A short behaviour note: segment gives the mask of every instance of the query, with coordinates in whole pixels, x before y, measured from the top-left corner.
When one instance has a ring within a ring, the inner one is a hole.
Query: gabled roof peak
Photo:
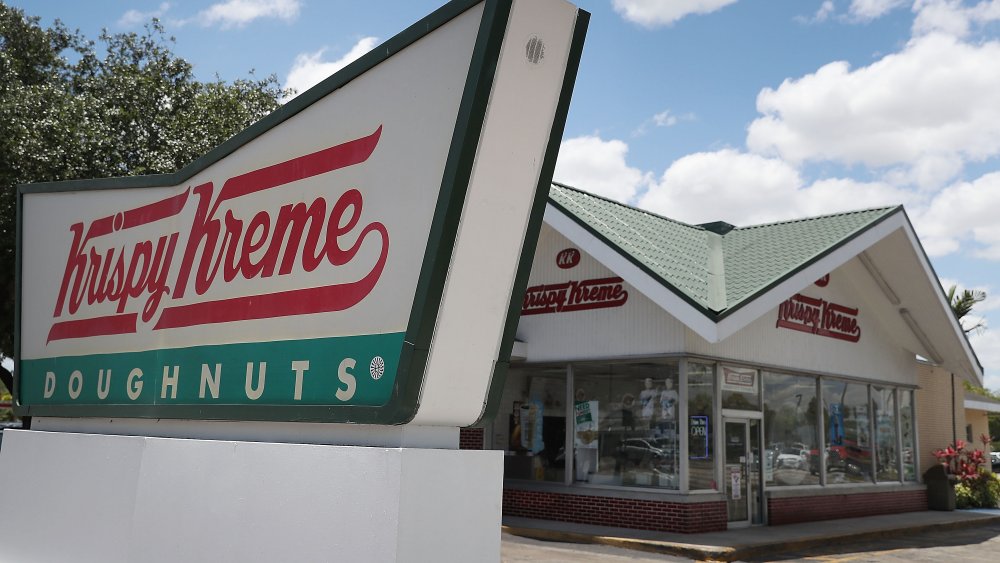
[[[723,236],[736,228],[734,225],[723,221],[715,221],[697,225],[706,230]]]
[[[549,198],[551,203],[568,214],[678,295],[711,318],[720,319],[821,258],[899,210],[901,206],[835,213],[816,217],[781,221],[745,227],[737,227],[723,221],[691,225],[558,183],[553,183]]]

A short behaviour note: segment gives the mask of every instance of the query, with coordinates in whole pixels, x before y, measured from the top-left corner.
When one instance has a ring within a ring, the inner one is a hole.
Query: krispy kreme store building
[[[518,326],[512,364],[493,424],[463,432],[464,445],[505,451],[504,516],[680,532],[714,531],[730,528],[926,509],[914,396],[917,355],[971,381],[981,383],[982,369],[947,306],[942,290],[902,208],[884,208],[742,228],[722,223],[687,225],[556,184],[551,191]]]

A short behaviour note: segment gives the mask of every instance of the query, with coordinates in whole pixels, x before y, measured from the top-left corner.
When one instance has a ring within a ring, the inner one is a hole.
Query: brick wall
[[[685,533],[695,533],[727,530],[726,505],[724,501],[701,503],[684,503],[591,496],[505,488],[503,492],[503,514],[507,516],[571,522],[583,524]]]
[[[813,497],[768,498],[768,520],[770,525],[779,525],[802,522],[919,511],[927,510],[927,498],[925,489],[894,492],[850,494],[852,495],[832,495]]]
[[[953,427],[957,432],[959,439],[964,439],[965,433],[964,387],[961,378],[956,376],[954,383],[954,406],[952,402],[953,388],[951,374],[943,369],[921,363],[917,365],[917,382],[919,386],[915,394],[917,417],[919,463],[921,474],[937,462],[932,453],[935,449],[943,449],[953,442]],[[953,425],[953,411],[955,416]]]
[[[484,428],[460,428],[459,445],[460,449],[467,450],[482,450],[484,445]]]

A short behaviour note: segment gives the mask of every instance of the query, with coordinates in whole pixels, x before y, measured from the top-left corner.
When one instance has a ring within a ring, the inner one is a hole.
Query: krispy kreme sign
[[[830,302],[823,299],[796,294],[779,305],[776,327],[799,331],[850,342],[859,342],[861,334],[861,328],[858,321],[858,308],[849,307]]]
[[[158,330],[236,321],[346,310],[363,300],[380,280],[390,247],[388,228],[376,219],[360,226],[365,196],[356,188],[347,189],[334,198],[323,194],[300,202],[286,196],[264,200],[254,196],[268,190],[279,190],[300,180],[349,166],[363,164],[377,147],[382,127],[370,135],[225,180],[220,190],[210,181],[156,202],[69,226],[72,238],[55,305],[47,341],[136,332],[140,322]],[[363,242],[370,239],[378,250],[378,257],[361,279],[334,284],[277,291],[268,281],[300,271],[341,268],[356,259]],[[213,286],[228,285],[238,278],[255,282],[247,295],[179,304],[189,292],[198,297],[211,295]],[[181,215],[187,206],[192,208],[193,222],[181,224],[186,244],[178,249],[182,231],[168,229],[154,238],[129,236],[134,232]],[[244,198],[252,202],[247,213],[228,204]],[[115,310],[111,315],[98,313],[106,302]]]
[[[527,289],[522,302],[521,315],[530,315],[552,313],[559,313],[603,308],[620,307],[628,300],[628,291],[623,288],[624,280],[619,277],[605,278],[532,286]]]
[[[492,387],[502,384],[525,277],[521,243],[533,245],[550,176],[571,89],[563,85],[579,58],[587,17],[573,6],[554,0],[531,2],[457,0],[450,3],[182,171],[165,176],[19,186],[20,242],[15,406],[21,415],[134,417],[469,425],[481,417]],[[522,91],[531,91],[538,103],[525,111]],[[533,56],[543,44],[545,65]],[[536,49],[524,51],[529,37]]]

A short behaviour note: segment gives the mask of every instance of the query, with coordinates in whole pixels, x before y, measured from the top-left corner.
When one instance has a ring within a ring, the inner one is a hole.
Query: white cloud
[[[979,286],[968,289],[980,290],[986,292],[987,298],[983,301],[975,306],[975,310],[982,312],[986,312],[1000,309],[1000,298],[991,286]]]
[[[812,19],[813,22],[822,22],[828,19],[835,11],[835,6],[832,0],[825,0],[815,14]]]
[[[348,52],[338,59],[331,61],[324,61],[323,56],[328,48],[324,47],[313,53],[301,53],[297,55],[288,74],[284,87],[295,89],[296,93],[301,93],[320,82],[370,51],[378,44],[378,37],[363,37]]]
[[[670,112],[668,109],[653,116],[652,120],[655,125],[659,127],[670,127],[676,125],[678,121],[678,117]]]
[[[1000,390],[1000,370],[996,369],[990,369],[991,366],[1000,366],[1000,332],[988,329],[977,334],[974,333],[969,335],[969,341],[976,353],[980,362],[986,370],[984,380],[984,386],[989,389],[996,390]]]
[[[955,252],[964,246],[976,248],[971,252],[976,256],[993,260],[1000,260],[1000,223],[997,219],[997,214],[1000,209],[1000,172],[991,172],[971,182],[960,182],[947,187],[936,195],[927,207],[914,214],[914,224],[929,255],[939,256]]]
[[[671,110],[667,109],[654,115],[639,125],[632,133],[633,136],[640,136],[645,134],[649,127],[672,127],[683,121],[694,121],[697,117],[692,113],[687,113],[680,115],[675,114]]]
[[[797,170],[782,161],[744,153],[731,149],[721,151],[697,153],[685,156],[673,162],[660,179],[639,199],[638,206],[671,218],[691,223],[700,223],[718,220],[724,220],[732,223],[761,222],[785,217],[789,214],[787,197],[792,197],[803,182]]]
[[[161,18],[171,9],[171,4],[167,2],[162,2],[156,10],[145,12],[134,9],[127,10],[117,21],[117,27],[128,28],[136,27],[143,24],[154,18]]]
[[[847,12],[855,19],[861,21],[872,21],[907,3],[907,0],[852,0]]]
[[[974,25],[980,26],[991,22],[1000,21],[1000,0],[985,0],[971,6],[967,6],[960,0],[918,0],[914,3],[913,10],[916,14],[913,25],[913,35],[921,35],[931,33],[943,33],[962,38],[970,34]]]
[[[295,20],[299,15],[301,7],[299,0],[228,0],[225,2],[213,4],[207,9],[199,13],[195,20],[201,25],[206,27],[217,25],[224,29],[235,27],[243,27],[255,20],[263,18],[275,18],[289,22]]]
[[[921,201],[920,196],[909,191],[885,182],[862,182],[847,178],[829,178],[816,181],[807,188],[800,191],[796,202],[801,212],[798,216],[812,216],[845,211],[902,205],[913,207]]]
[[[925,188],[951,180],[965,162],[979,160],[1000,154],[1000,105],[995,100],[1000,88],[1000,41],[970,44],[942,34],[932,34],[912,40],[900,53],[891,54],[868,66],[853,70],[844,62],[832,62],[801,78],[785,80],[777,89],[766,88],[758,94],[757,109],[764,115],[749,125],[747,144],[752,151],[767,155],[777,155],[794,164],[809,161],[833,161],[851,165],[860,163],[872,168],[900,166],[905,168],[903,176]]]
[[[626,159],[628,145],[620,140],[603,140],[599,136],[593,135],[568,139],[562,142],[554,174],[554,180],[593,193],[625,203],[630,202],[635,196],[650,180],[649,176],[636,168],[628,166]]]
[[[688,15],[695,14],[705,14],[713,12],[736,2],[736,0],[613,0],[614,9],[625,19],[649,28],[660,26],[670,25]]]
[[[720,151],[691,154],[677,160],[665,171],[661,179],[640,198],[639,206],[675,219],[694,224],[720,220],[740,226],[875,207],[890,206],[911,201],[913,197],[905,191],[884,183],[860,182],[849,179],[824,179],[807,186],[796,168],[779,159],[726,149]]]

